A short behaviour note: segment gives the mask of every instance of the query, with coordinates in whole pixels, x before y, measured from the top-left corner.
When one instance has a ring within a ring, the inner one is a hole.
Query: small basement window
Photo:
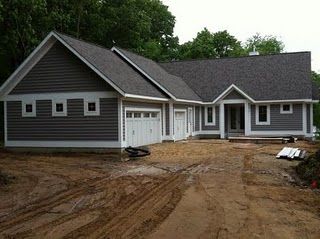
[[[67,100],[65,99],[63,100],[53,100],[52,103],[52,116],[67,116]]]
[[[36,101],[34,100],[30,101],[23,101],[22,104],[22,117],[35,117],[36,115]]]
[[[100,114],[100,100],[98,99],[95,99],[91,100],[84,100],[84,115],[87,116],[99,116]]]
[[[270,125],[270,105],[257,105],[256,108],[256,125]]]
[[[281,104],[280,107],[280,113],[283,114],[291,114],[293,113],[292,104]]]
[[[215,125],[215,107],[213,106],[209,106],[205,107],[205,125]]]

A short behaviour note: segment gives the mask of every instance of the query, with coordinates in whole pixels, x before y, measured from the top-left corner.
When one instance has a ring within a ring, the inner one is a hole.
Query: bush
[[[304,161],[297,165],[296,170],[296,171],[300,178],[310,185],[311,185],[312,182],[316,181],[319,189],[320,183],[320,151],[319,149],[316,153],[310,156]]]

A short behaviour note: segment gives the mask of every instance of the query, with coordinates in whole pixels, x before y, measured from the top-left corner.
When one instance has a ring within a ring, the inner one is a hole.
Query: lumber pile
[[[306,155],[306,151],[298,148],[285,147],[277,154],[276,158],[279,159],[298,160],[302,160],[304,159]]]

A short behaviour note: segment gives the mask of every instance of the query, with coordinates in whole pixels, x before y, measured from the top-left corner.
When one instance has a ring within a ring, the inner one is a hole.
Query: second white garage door
[[[184,112],[175,112],[174,130],[175,140],[181,140],[186,138],[186,113]]]
[[[152,144],[161,142],[160,114],[159,112],[145,112],[127,111],[126,116],[126,136],[127,146],[137,147],[140,146]]]

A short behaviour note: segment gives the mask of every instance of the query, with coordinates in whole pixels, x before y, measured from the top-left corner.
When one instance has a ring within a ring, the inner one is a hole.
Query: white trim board
[[[175,96],[173,95],[165,88],[155,80],[148,74],[131,60],[120,50],[115,47],[112,47],[111,50],[117,53],[130,64],[135,68],[148,79],[162,90],[172,98],[172,99],[177,100]]]
[[[14,101],[33,100],[44,100],[65,99],[82,99],[103,98],[116,98],[120,95],[116,92],[112,91],[107,91],[105,92],[79,92],[59,93],[48,93],[28,94],[22,94],[8,95],[3,98],[6,101]]]
[[[280,131],[251,131],[250,130],[249,135],[307,135],[302,131],[282,131],[278,130]]]
[[[5,144],[6,147],[36,147],[57,148],[66,148],[70,147],[77,148],[120,148],[121,146],[121,142],[117,141],[90,141],[86,140],[82,141],[21,141],[7,140]]]
[[[140,99],[144,99],[156,101],[164,101],[166,102],[170,100],[166,98],[153,97],[147,96],[146,96],[131,94],[125,94],[125,97],[128,98]]]

